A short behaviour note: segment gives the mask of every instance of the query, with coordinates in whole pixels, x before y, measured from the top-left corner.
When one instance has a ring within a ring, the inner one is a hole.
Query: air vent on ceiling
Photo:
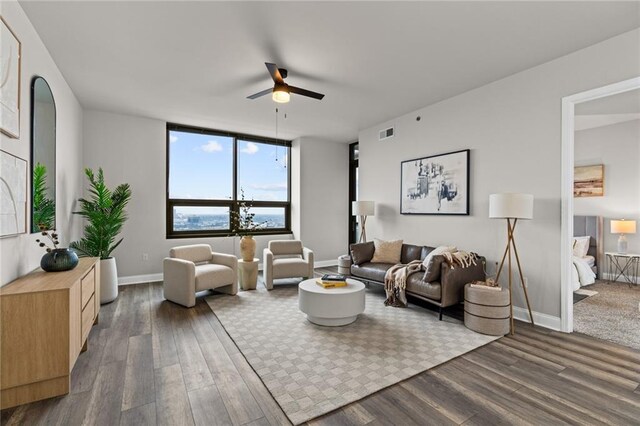
[[[389,128],[381,130],[379,133],[379,140],[384,140],[390,138],[392,138],[394,135],[394,127],[389,127]]]

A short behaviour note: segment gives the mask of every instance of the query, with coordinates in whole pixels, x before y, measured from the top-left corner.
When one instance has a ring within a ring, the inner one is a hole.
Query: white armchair
[[[269,242],[268,247],[264,249],[264,256],[263,263],[265,287],[270,291],[273,287],[273,280],[281,278],[294,278],[298,277],[307,278],[313,277],[314,263],[314,258],[313,251],[303,246],[301,241],[297,240],[275,240]]]
[[[232,255],[212,252],[211,246],[205,244],[175,247],[170,250],[170,257],[165,258],[163,263],[164,277],[164,298],[186,307],[191,307],[195,305],[195,292],[211,289],[233,295],[238,292],[237,258]]]

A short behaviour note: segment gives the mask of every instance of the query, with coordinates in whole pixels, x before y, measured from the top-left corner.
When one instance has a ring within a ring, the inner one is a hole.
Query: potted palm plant
[[[115,240],[127,218],[125,209],[131,197],[131,190],[129,184],[120,184],[112,191],[105,185],[103,171],[100,167],[96,176],[91,168],[86,168],[85,172],[90,184],[89,194],[91,195],[89,199],[80,198],[80,211],[72,212],[85,218],[87,222],[84,229],[84,236],[81,240],[72,242],[70,246],[82,257],[97,257],[101,258],[100,273],[101,287],[100,304],[108,303],[116,299],[118,294],[116,262],[111,253],[119,246],[123,239]]]

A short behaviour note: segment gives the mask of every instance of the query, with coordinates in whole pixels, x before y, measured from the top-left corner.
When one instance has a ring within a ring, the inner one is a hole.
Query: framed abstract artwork
[[[597,197],[604,196],[604,165],[579,166],[574,168],[574,197]]]
[[[13,138],[19,138],[20,134],[20,83],[21,61],[21,43],[2,17],[0,17],[0,109],[0,131]]]
[[[448,215],[469,215],[469,201],[470,175],[469,171],[470,149],[409,160],[401,162],[401,195],[400,210],[401,214]]]
[[[27,161],[0,150],[0,238],[26,233],[27,213],[27,173],[28,175]]]

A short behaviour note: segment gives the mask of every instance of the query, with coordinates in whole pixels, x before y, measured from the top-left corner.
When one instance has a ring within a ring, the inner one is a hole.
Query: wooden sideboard
[[[98,258],[81,258],[77,267],[70,271],[48,273],[38,269],[0,288],[0,408],[6,408],[69,393],[70,387],[70,375],[79,353],[87,348],[87,338],[93,324],[97,323],[100,306],[100,263]]]

